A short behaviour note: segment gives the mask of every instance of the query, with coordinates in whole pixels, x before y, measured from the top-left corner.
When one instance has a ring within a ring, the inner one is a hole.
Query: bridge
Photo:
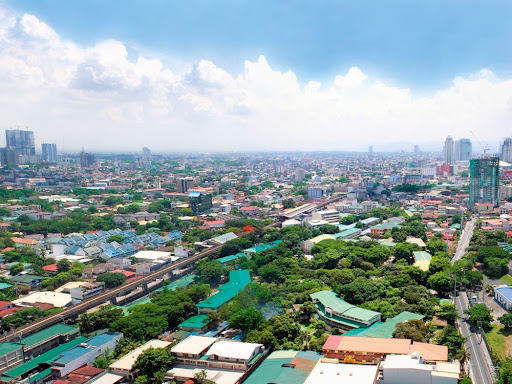
[[[220,249],[220,244],[209,249],[187,258],[176,262],[164,267],[157,271],[135,280],[122,285],[116,288],[110,289],[100,294],[83,301],[78,304],[28,324],[0,337],[0,342],[5,342],[18,337],[19,334],[26,336],[32,334],[57,323],[61,322],[65,319],[76,317],[80,314],[84,313],[88,310],[114,300],[117,297],[143,286],[145,291],[149,291],[148,286],[150,283],[166,275],[172,276],[172,271],[191,267],[195,262],[199,261]]]

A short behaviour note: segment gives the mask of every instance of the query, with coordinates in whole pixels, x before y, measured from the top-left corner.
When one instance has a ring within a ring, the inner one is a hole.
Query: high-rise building
[[[471,159],[472,149],[472,144],[469,138],[462,138],[454,142],[454,161],[467,161]]]
[[[42,161],[45,163],[57,163],[57,148],[56,144],[52,143],[43,143],[42,146]]]
[[[149,148],[145,147],[143,147],[142,152],[142,159],[145,160],[150,160],[151,156],[151,150]]]
[[[16,129],[14,130],[5,130],[6,138],[6,147],[8,148],[17,150],[19,155],[31,156],[35,156],[36,152],[35,149],[34,132]]]
[[[185,178],[181,178],[177,180],[176,185],[176,191],[180,193],[186,193],[191,189],[193,189],[195,185],[195,180],[192,178],[189,177]]]
[[[444,162],[444,163],[453,164],[454,162],[454,142],[452,137],[448,136],[445,141],[443,150]]]
[[[369,146],[369,148],[368,152],[369,156],[373,156],[373,146]]]
[[[419,146],[420,145],[414,145],[414,156],[417,158],[421,153]]]
[[[512,138],[506,138],[503,143],[501,147],[501,160],[507,162],[511,163],[512,161]]]
[[[19,156],[16,149],[8,148],[0,148],[0,162],[2,166],[15,166],[19,164]]]
[[[81,168],[89,168],[93,166],[95,162],[95,158],[94,155],[87,153],[83,150],[82,151],[80,154],[80,164]]]
[[[494,206],[498,206],[499,196],[499,157],[486,157],[488,158],[474,159],[470,160],[469,204],[470,208],[474,207],[475,203],[490,203]]]

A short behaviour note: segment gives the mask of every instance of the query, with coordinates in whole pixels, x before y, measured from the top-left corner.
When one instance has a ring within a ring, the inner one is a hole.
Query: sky
[[[475,150],[479,150],[478,140],[497,152],[500,140],[512,135],[512,3],[494,0],[374,0],[309,0],[215,0],[87,0],[0,0],[0,128],[27,128],[35,131],[36,142],[55,142],[60,149],[139,151],[144,145],[156,151],[337,150],[365,151],[372,144],[375,151],[412,150],[414,143],[424,150],[440,151],[446,135],[471,138]]]

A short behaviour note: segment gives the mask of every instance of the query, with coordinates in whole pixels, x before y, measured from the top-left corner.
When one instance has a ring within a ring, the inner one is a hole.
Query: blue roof
[[[182,232],[177,230],[172,230],[174,231],[169,232],[166,236],[168,239],[172,241],[177,240],[182,238],[183,234]]]
[[[190,191],[188,195],[188,197],[199,197],[201,194],[201,192],[197,191]]]
[[[512,287],[499,287],[494,290],[497,291],[508,300],[511,302],[512,302]]]

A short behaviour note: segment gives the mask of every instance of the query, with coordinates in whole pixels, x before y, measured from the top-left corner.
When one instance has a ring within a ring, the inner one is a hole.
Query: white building
[[[460,364],[458,361],[452,362],[438,362],[435,364],[423,364],[421,358],[408,355],[388,355],[385,360],[381,363],[380,367],[381,375],[378,384],[409,384],[413,382],[416,384],[457,384],[459,379],[460,371]]]
[[[503,307],[508,310],[510,310],[512,306],[512,287],[506,286],[502,287],[496,287],[494,290],[494,297],[497,302]]]
[[[319,361],[309,375],[304,384],[328,384],[332,383],[347,384],[376,384],[379,372],[378,370],[379,366],[377,365],[349,364],[340,364],[337,359],[324,359],[319,359]]]
[[[332,210],[317,211],[312,213],[312,220],[324,220],[331,224],[339,224],[340,219],[340,215],[338,211],[334,209]]]

